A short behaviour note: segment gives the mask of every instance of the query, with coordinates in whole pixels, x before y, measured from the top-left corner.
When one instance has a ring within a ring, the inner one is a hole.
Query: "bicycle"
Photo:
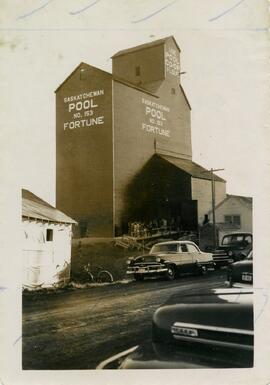
[[[97,266],[94,268],[98,271],[95,273],[94,274],[91,265],[91,263],[88,263],[82,267],[87,276],[87,281],[91,283],[112,283],[114,279],[113,280],[113,275],[107,270],[106,270],[101,266]]]
[[[56,289],[62,289],[67,287],[70,281],[69,277],[68,279],[62,278],[64,279],[60,279],[59,281],[52,283],[52,287]]]
[[[62,269],[59,264],[56,265],[56,269],[58,269],[57,273],[53,275],[54,280],[56,280],[52,283],[52,287],[56,289],[61,288],[59,289],[67,287],[70,281],[70,264],[66,261],[65,261],[62,267]]]

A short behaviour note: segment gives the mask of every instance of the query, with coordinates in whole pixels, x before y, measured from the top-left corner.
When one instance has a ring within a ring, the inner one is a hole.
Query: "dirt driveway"
[[[147,280],[143,282],[136,282],[122,283],[106,286],[66,292],[33,296],[25,296],[23,300],[23,369],[94,369],[99,362],[119,352],[141,343],[150,337],[152,313],[161,305],[166,302],[171,295],[184,293],[200,289],[222,287],[226,278],[225,271],[210,272],[207,276],[199,277],[184,277],[171,282],[159,280]]]

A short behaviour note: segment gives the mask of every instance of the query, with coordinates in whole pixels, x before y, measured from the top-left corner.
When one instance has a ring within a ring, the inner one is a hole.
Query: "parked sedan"
[[[101,369],[166,369],[189,368],[247,368],[253,366],[253,307],[252,290],[230,289],[220,289],[172,298],[168,304],[159,308],[153,315],[152,328],[152,339],[139,346],[135,346],[104,361],[96,368]]]
[[[227,274],[229,285],[230,287],[235,286],[243,285],[247,284],[252,285],[253,283],[253,253],[251,250],[245,259],[239,261],[232,264],[228,267]]]
[[[133,275],[136,280],[142,280],[146,277],[155,276],[163,276],[169,280],[173,280],[177,275],[189,273],[194,274],[202,274],[207,271],[207,269],[214,266],[212,254],[202,252],[196,244],[190,241],[170,241],[155,244],[148,255],[142,255],[135,258],[131,258],[127,261],[128,265],[127,274]]]

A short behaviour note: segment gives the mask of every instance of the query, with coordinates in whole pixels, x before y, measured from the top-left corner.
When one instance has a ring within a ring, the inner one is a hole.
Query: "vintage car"
[[[243,260],[233,263],[228,267],[227,272],[227,279],[230,287],[235,286],[252,285],[253,283],[253,251],[250,251],[248,255]]]
[[[215,263],[215,267],[218,268],[222,266],[227,266],[232,263],[241,260],[246,253],[246,255],[252,250],[252,234],[247,232],[233,232],[235,233],[230,233],[223,236],[220,246],[213,251],[213,259]]]
[[[202,274],[208,270],[206,269],[213,267],[213,261],[212,254],[202,252],[195,243],[188,241],[167,241],[169,242],[156,243],[151,249],[149,254],[139,256],[135,258],[130,258],[127,262],[128,266],[127,270],[127,274],[132,275],[137,280],[142,280],[146,277],[155,276],[163,276],[172,281],[177,275],[189,273],[194,274]]]
[[[225,289],[216,289],[211,291],[173,297],[169,303],[157,309],[153,316],[152,323],[152,339],[139,346],[134,346],[127,350],[107,359],[98,365],[97,369],[160,369],[195,368],[247,368],[253,366],[253,350],[254,340],[253,323],[253,294],[251,290],[229,288]]]

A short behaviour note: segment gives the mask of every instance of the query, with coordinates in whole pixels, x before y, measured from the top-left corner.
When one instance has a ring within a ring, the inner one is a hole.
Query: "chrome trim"
[[[215,331],[219,332],[240,334],[247,335],[254,335],[254,332],[252,331],[247,330],[243,329],[230,328],[215,326],[206,325],[187,323],[176,322],[172,325],[175,326],[182,327],[199,329],[204,330]]]
[[[204,339],[193,337],[182,336],[178,335],[174,335],[173,337],[178,340],[180,340],[190,342],[194,342],[198,343],[207,344],[224,347],[236,348],[240,349],[239,348],[247,350],[253,350],[253,346],[249,345],[240,344],[228,342],[218,341],[216,340]]]
[[[209,261],[196,261],[197,265],[203,266],[204,265],[214,265],[214,260],[212,261],[213,260]]]
[[[227,260],[231,259],[229,260],[233,259],[231,258],[226,255],[221,255],[219,256],[213,256],[213,260],[223,260],[223,259]]]
[[[221,257],[223,258],[213,258],[213,261],[216,262],[224,262],[233,263],[234,261],[233,259],[229,258],[225,258]]]
[[[135,270],[136,269],[132,270],[127,270],[126,274],[137,274],[135,273],[142,274],[149,274],[159,272],[165,272],[169,270],[166,268],[162,268],[158,269],[144,270],[143,272],[139,272],[139,269]],[[144,269],[143,267],[142,269]]]
[[[232,288],[237,288],[250,289],[253,285],[253,283],[252,282],[248,283],[236,282],[232,282]],[[225,284],[230,287],[230,281],[225,281]]]
[[[105,366],[112,362],[117,360],[131,353],[137,349],[138,347],[138,345],[137,345],[133,347],[117,354],[101,362],[96,368],[97,369],[104,369]]]

